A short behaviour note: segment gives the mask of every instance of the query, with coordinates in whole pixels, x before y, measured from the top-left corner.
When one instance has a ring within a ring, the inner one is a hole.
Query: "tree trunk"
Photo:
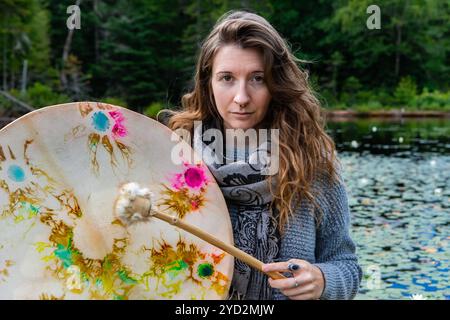
[[[402,27],[400,23],[396,24],[396,46],[395,65],[395,75],[398,79],[399,76],[400,70],[400,47],[402,39]]]
[[[11,101],[20,107],[28,112],[30,111],[34,111],[36,109],[31,106],[22,101],[21,101],[8,93],[0,90],[0,94],[4,96],[7,99]]]
[[[71,48],[72,41],[74,30],[75,29],[69,29],[64,46],[63,50],[62,61],[60,77],[61,84],[65,91],[68,89],[68,82],[65,67]],[[77,0],[75,4],[75,5],[79,6],[81,2],[81,0]]]
[[[395,25],[396,33],[396,43],[395,66],[395,76],[398,78],[400,74],[401,62],[401,50],[403,25],[407,25],[408,23],[407,17],[408,15],[407,11],[410,6],[410,2],[411,1],[407,0],[402,3],[403,5],[401,13],[398,14],[398,19],[399,19]]]
[[[95,23],[94,32],[94,38],[95,44],[94,42],[95,54],[95,62],[98,63],[100,59],[99,43],[99,30],[98,25],[99,24]],[[98,0],[94,0],[93,5],[94,12],[96,17],[99,18],[100,18],[100,16],[98,10]]]
[[[23,94],[23,96],[26,92],[27,84],[27,77],[28,65],[28,61],[25,59],[23,62],[22,78],[21,81],[21,94]]]
[[[202,17],[202,1],[198,0],[196,6],[196,16],[197,22],[196,20],[196,25],[197,33],[196,31],[195,39],[196,43],[200,43],[201,42],[202,28],[203,30],[201,15]]]
[[[3,71],[2,69],[3,77],[3,90],[6,91],[8,90],[7,81],[7,31],[6,27],[7,25],[7,18],[5,17],[3,29],[4,30],[3,37]]]
[[[10,84],[9,88],[13,89],[16,88],[16,76],[13,64],[12,65],[12,61],[11,60],[10,67]]]

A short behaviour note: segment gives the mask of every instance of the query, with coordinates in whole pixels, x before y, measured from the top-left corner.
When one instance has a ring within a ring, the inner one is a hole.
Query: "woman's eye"
[[[255,82],[261,83],[264,82],[264,77],[259,75],[255,76],[253,77],[255,78],[253,78]]]
[[[223,80],[226,82],[228,82],[232,80],[232,77],[229,75],[225,75],[220,79]]]

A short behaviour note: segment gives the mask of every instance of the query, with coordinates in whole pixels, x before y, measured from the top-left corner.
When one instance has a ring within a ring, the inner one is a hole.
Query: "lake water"
[[[343,122],[328,122],[328,131],[335,140],[344,169],[344,177],[349,197],[349,203],[352,215],[352,235],[357,245],[357,253],[364,272],[364,276],[357,299],[410,299],[413,294],[419,294],[428,299],[450,299],[450,119],[440,120],[423,120],[383,121],[371,119]]]

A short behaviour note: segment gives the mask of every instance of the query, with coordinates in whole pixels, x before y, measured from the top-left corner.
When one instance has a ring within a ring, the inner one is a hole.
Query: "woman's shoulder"
[[[160,110],[156,116],[156,120],[161,123],[167,127],[171,117],[175,114],[174,111],[167,109],[162,109],[161,112]]]
[[[329,166],[323,167],[322,166],[321,170],[316,171],[312,183],[312,187],[318,191],[329,191],[332,189],[344,184],[343,177],[343,167],[337,155],[332,162],[332,166],[328,167]]]

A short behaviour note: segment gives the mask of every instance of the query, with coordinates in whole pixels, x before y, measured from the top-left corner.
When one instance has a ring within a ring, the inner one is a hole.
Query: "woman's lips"
[[[254,113],[250,112],[243,113],[239,112],[232,112],[233,115],[237,118],[242,119],[247,118]]]

